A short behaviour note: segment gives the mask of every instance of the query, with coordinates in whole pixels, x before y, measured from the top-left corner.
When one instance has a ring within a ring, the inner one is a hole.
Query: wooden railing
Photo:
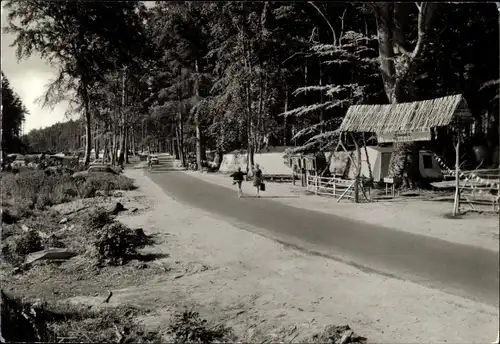
[[[354,201],[355,196],[354,195],[355,190],[354,187],[355,181],[351,180],[346,180],[338,178],[332,177],[328,178],[317,176],[308,176],[307,181],[306,190],[315,194],[320,195],[331,196],[338,199],[337,202],[339,202],[342,198],[346,198]]]

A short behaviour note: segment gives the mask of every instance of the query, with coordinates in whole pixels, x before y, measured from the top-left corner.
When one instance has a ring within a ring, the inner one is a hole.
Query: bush
[[[43,240],[43,245],[46,249],[51,248],[65,248],[66,246],[56,235],[52,235],[47,238]]]
[[[19,218],[16,216],[10,213],[11,212],[7,209],[2,209],[1,212],[1,222],[7,224],[13,224],[19,221]]]
[[[15,252],[21,256],[25,256],[31,253],[39,251],[43,249],[43,245],[42,240],[38,232],[34,231],[28,231],[19,236],[15,244]]]
[[[99,265],[122,265],[126,263],[131,256],[137,255],[137,249],[142,248],[148,244],[147,237],[138,235],[128,227],[118,222],[114,222],[106,225],[97,231],[96,239],[94,243],[94,246],[96,250]]]
[[[15,265],[21,263],[25,258],[28,254],[42,250],[44,247],[41,239],[37,231],[28,231],[21,234],[15,235],[10,236],[2,248],[2,253],[5,260]]]
[[[93,232],[97,231],[101,229],[106,225],[113,223],[114,219],[112,217],[106,210],[102,208],[99,208],[89,213],[87,218],[85,221],[85,226],[88,230]]]
[[[207,325],[207,320],[201,319],[198,312],[195,312],[186,310],[183,312],[176,313],[173,321],[169,328],[168,332],[172,334],[176,343],[204,343],[223,342],[228,336],[232,332],[230,328],[220,325],[208,328]]]

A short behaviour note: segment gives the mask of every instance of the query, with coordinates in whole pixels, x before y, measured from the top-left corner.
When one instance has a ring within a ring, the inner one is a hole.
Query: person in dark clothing
[[[238,189],[238,197],[241,198],[243,194],[242,191],[242,183],[244,179],[244,177],[247,173],[242,172],[240,167],[238,167],[236,172],[233,173],[229,176],[233,178],[233,185],[236,184]]]
[[[260,197],[260,189],[261,185],[263,182],[262,170],[260,169],[259,164],[256,164],[255,167],[254,171],[254,175],[253,186],[256,187],[256,197]]]

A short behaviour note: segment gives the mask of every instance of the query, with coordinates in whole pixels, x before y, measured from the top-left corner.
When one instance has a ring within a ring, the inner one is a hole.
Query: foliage
[[[22,125],[28,112],[18,95],[13,90],[7,78],[2,71],[1,75],[2,91],[2,110],[0,114],[0,120],[2,127],[2,151],[10,153],[17,153],[25,149],[25,148],[20,139],[21,133]]]
[[[57,123],[51,126],[41,129],[34,129],[27,133],[24,137],[28,144],[29,149],[31,153],[51,152],[55,153],[72,151],[73,152],[83,151],[84,147],[84,143],[82,138],[84,134],[84,123],[80,120],[71,120],[61,123]]]
[[[30,1],[25,9],[10,1],[11,19],[17,18],[29,22],[54,16],[59,20],[25,29],[12,23],[20,58],[43,48],[47,59],[60,65],[65,76],[59,83],[81,95],[82,80],[87,81],[88,109],[94,121],[90,129],[94,148],[104,148],[105,158],[119,164],[118,150],[168,150],[185,163],[193,151],[201,161],[206,150],[216,151],[218,155],[233,150],[246,150],[252,155],[270,145],[295,145],[295,149],[314,152],[335,149],[338,137],[336,130],[350,105],[427,99],[457,93],[464,94],[476,120],[475,134],[468,133],[473,142],[486,143],[492,152],[498,141],[497,83],[490,82],[498,72],[497,55],[485,49],[498,50],[497,14],[491,4],[449,4],[379,3],[375,4],[298,2],[294,3],[272,2],[251,3],[223,2],[159,2],[147,8],[136,2],[95,3],[67,2],[62,7]],[[76,121],[27,135],[34,150],[69,148],[74,151],[83,147],[81,122]],[[446,135],[441,135],[435,145],[439,154],[446,155],[444,151]],[[76,33],[82,22],[90,27],[82,37]],[[69,21],[77,23],[65,32],[61,28]],[[117,29],[128,32],[125,45]],[[78,110],[84,109],[82,96],[77,96]],[[80,55],[70,54],[73,45],[82,51]],[[52,88],[52,95],[65,93],[61,89]],[[428,23],[419,30],[419,18]],[[458,46],[449,42],[466,42]]]
[[[22,263],[28,254],[42,250],[44,246],[41,238],[37,231],[28,230],[30,231],[20,233],[20,234],[9,236],[7,240],[4,243],[2,249],[2,255],[4,259],[14,265]]]

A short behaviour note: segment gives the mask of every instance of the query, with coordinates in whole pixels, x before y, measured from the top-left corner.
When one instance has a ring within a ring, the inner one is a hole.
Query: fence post
[[[318,177],[319,176],[315,175],[315,193],[317,196],[318,192]]]
[[[332,178],[333,182],[333,196],[335,199],[336,195],[336,182],[335,178]]]

